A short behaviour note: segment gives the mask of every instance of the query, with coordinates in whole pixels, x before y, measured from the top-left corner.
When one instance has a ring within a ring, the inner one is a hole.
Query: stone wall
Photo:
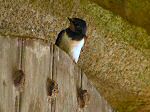
[[[88,32],[87,34],[89,38],[83,52],[82,53],[79,61],[79,65],[84,71],[88,76],[97,88],[102,95],[109,101],[113,107],[121,112],[150,112],[150,100],[149,102],[150,94],[149,90],[150,88],[150,50],[150,37],[145,30],[139,27],[132,25],[128,22],[117,15],[111,12],[104,9],[98,5],[90,1],[84,0],[43,0],[42,2],[39,0],[30,0],[26,1],[22,0],[0,0],[0,34],[5,35],[18,35],[24,37],[45,38],[54,43],[58,33],[63,29],[67,27],[69,22],[66,17],[78,17],[82,18],[86,20],[88,24]]]
[[[150,8],[150,1],[148,0],[91,0],[93,3],[93,1],[101,6],[114,12],[118,14],[132,23],[136,25],[142,26],[144,28],[150,33],[150,10],[149,12]]]

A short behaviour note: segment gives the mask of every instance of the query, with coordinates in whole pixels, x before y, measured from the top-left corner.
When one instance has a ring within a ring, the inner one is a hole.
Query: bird
[[[87,25],[85,20],[78,18],[68,18],[68,19],[70,23],[69,27],[65,29],[64,29],[58,34],[55,44],[56,45],[63,50],[72,58],[75,63],[77,63],[80,55],[81,50],[83,47],[87,39],[86,33],[87,31]]]

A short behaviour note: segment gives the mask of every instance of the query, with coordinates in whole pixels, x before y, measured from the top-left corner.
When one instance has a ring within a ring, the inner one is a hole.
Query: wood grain
[[[81,70],[64,51],[61,50],[56,46],[41,40],[26,39],[22,39],[14,38],[12,39],[0,36],[0,41],[0,112],[113,112],[113,110],[107,102],[97,91],[92,84],[87,78],[86,76]],[[24,74],[25,78],[24,87],[22,92],[18,91],[13,82],[13,75],[16,70],[22,70]],[[85,108],[81,109],[78,103],[78,93],[80,88],[89,92],[90,96],[90,101],[89,105]],[[50,97],[48,93],[47,82],[48,79],[53,80],[58,84],[58,90],[59,92],[55,98]]]
[[[51,108],[49,104],[47,96],[46,83],[48,77],[51,77],[50,69],[51,71],[50,64],[51,58],[50,49],[49,45],[41,41],[26,40],[25,43],[24,47],[23,60],[23,69],[26,76],[25,81],[25,89],[23,95],[22,93],[21,108],[21,112],[46,112],[51,110]]]
[[[56,108],[55,112],[77,112],[78,105],[77,102],[77,89],[76,85],[77,81],[76,79],[78,76],[78,72],[77,70],[75,74],[75,67],[72,60],[71,59],[66,53],[60,50],[55,46],[54,53],[54,70],[53,74],[56,79],[57,83],[58,81],[59,92],[58,97],[56,99]]]
[[[16,112],[18,109],[18,105],[16,101],[17,92],[14,86],[13,81],[13,74],[17,68],[18,64],[17,66],[18,60],[17,62],[18,47],[18,43],[17,39],[12,39],[5,37],[0,36],[0,112]]]
[[[90,95],[90,101],[88,106],[87,104],[87,107],[83,109],[83,112],[111,112],[113,111],[109,104],[107,102],[98,92],[94,87],[91,82],[87,79],[86,75],[82,72],[82,89],[84,89],[88,91]]]

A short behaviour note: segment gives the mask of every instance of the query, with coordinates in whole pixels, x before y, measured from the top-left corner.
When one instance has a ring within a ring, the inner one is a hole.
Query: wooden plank
[[[51,71],[52,69],[52,59],[53,55],[48,43],[45,43],[39,40],[26,40],[24,44],[23,60],[23,64],[22,67],[26,77],[25,78],[25,87],[23,95],[22,93],[21,108],[21,112],[51,112],[51,105],[48,101],[47,90],[46,85],[48,76],[50,79],[52,75]]]
[[[75,66],[74,65],[72,60],[66,53],[61,50],[58,49],[56,45],[55,47],[54,52],[54,61],[53,74],[54,80],[56,80],[58,84],[59,92],[58,96],[56,98],[55,112],[76,112],[78,111],[77,94],[77,87],[80,81],[80,71],[77,71],[77,67]]]
[[[1,37],[0,40],[0,112],[58,112],[111,112],[113,111],[109,105],[106,101],[96,90],[93,86],[88,80],[83,72],[81,76],[81,71],[79,67],[73,63],[72,59],[64,52],[55,46],[53,50],[53,46],[40,40],[25,40],[22,48],[22,40],[6,38]],[[14,86],[13,77],[14,72],[18,69],[22,69],[25,75],[25,85],[23,93],[19,93]],[[89,92],[90,96],[90,104],[86,108],[80,109],[78,103],[77,99],[78,95],[78,90],[80,87],[84,90],[85,88]],[[59,92],[56,98],[49,99],[47,92],[47,78],[55,80],[58,85]]]
[[[18,104],[15,104],[17,99],[17,94],[16,90],[14,86],[13,79],[13,77],[12,77],[15,71],[18,67],[18,41],[16,37],[16,39],[12,39],[5,37],[0,36],[0,112],[17,112]]]
[[[111,107],[107,102],[98,92],[94,87],[91,82],[89,82],[85,74],[83,72],[82,75],[82,89],[85,90],[83,89],[87,90],[90,95],[90,101],[88,105],[86,105],[88,106],[84,108],[83,107],[82,112],[113,112],[113,111]]]

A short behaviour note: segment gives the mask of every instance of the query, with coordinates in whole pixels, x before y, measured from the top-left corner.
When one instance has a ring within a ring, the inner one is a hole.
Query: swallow
[[[57,38],[55,44],[56,45],[66,52],[77,64],[80,54],[81,50],[83,47],[87,38],[86,34],[87,28],[86,21],[83,20],[79,18],[68,18],[68,19],[70,22],[70,26],[67,28],[63,30],[59,33]]]

